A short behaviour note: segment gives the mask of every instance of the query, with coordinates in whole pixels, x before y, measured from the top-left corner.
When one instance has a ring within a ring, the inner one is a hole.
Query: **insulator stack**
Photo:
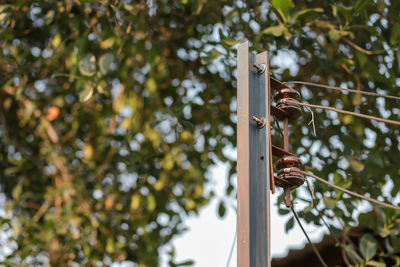
[[[285,155],[280,158],[276,163],[276,168],[278,172],[275,178],[275,184],[284,189],[287,207],[292,207],[290,192],[303,184],[305,180],[301,173],[289,170],[292,168],[302,169],[302,165],[298,157],[291,153],[289,147],[289,129],[288,122],[297,119],[302,113],[299,105],[291,103],[283,103],[282,99],[289,99],[297,102],[300,100],[300,96],[299,92],[291,88],[285,83],[280,83],[281,87],[277,91],[273,98],[276,103],[276,108],[283,112],[276,112],[276,117],[284,122],[284,147]]]

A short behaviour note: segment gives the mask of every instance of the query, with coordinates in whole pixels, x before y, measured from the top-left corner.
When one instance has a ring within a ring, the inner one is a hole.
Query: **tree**
[[[208,181],[206,170],[218,160],[231,163],[226,196],[234,196],[235,163],[223,149],[236,144],[235,44],[246,38],[250,40],[253,48],[259,51],[268,50],[273,61],[282,50],[295,55],[297,69],[291,72],[278,66],[272,69],[275,75],[283,81],[295,79],[349,87],[398,95],[400,22],[396,12],[400,4],[395,1],[343,1],[339,2],[274,0],[270,3],[257,1],[206,1],[196,0],[174,1],[53,1],[42,1],[19,1],[0,6],[0,25],[1,69],[0,150],[1,188],[5,199],[4,212],[1,216],[2,230],[9,236],[11,252],[4,261],[21,265],[48,262],[52,265],[70,265],[74,262],[87,265],[127,260],[147,266],[157,266],[159,247],[168,243],[173,236],[182,232],[184,214],[197,213],[213,196],[213,192],[203,192]],[[307,169],[344,187],[390,200],[396,196],[400,183],[396,178],[400,173],[395,160],[400,156],[398,128],[356,118],[319,111],[314,112],[318,137],[312,137],[306,125],[307,112],[293,125],[291,139],[293,151],[299,155]],[[345,243],[341,245],[359,264],[397,261],[400,248],[398,212],[375,208],[369,213],[357,211],[358,200],[339,193],[315,183],[318,207],[334,227],[336,218],[342,220],[345,225],[365,224],[389,243],[392,248],[376,243],[368,236],[358,249]],[[397,102],[304,88],[302,101],[337,106],[344,109],[396,119],[399,113]],[[311,208],[299,213],[307,221],[320,225],[319,215]],[[363,253],[371,242],[379,253]],[[337,234],[345,235],[345,231],[336,229]],[[175,265],[171,249],[171,267]],[[272,140],[279,145],[279,137]],[[224,209],[221,201],[221,216]]]

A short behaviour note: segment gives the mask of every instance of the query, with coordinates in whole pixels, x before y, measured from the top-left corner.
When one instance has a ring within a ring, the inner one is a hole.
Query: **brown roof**
[[[305,267],[320,267],[322,266],[319,260],[311,247],[308,243],[303,249],[290,250],[287,256],[282,258],[276,258],[272,259],[272,267],[284,267],[288,266]],[[325,236],[321,242],[314,244],[322,257],[328,266],[346,266],[345,262],[343,261],[341,253],[341,249],[335,245],[335,239],[331,236]]]

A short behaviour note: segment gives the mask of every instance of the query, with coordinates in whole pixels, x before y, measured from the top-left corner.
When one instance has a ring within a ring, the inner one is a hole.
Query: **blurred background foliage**
[[[181,0],[113,1],[69,0],[16,1],[0,4],[0,135],[1,205],[0,221],[3,237],[3,262],[18,265],[38,265],[48,263],[55,266],[86,265],[106,265],[120,261],[131,261],[143,266],[158,266],[159,249],[184,230],[183,220],[187,214],[196,213],[214,197],[214,190],[204,190],[209,183],[208,168],[220,161],[230,163],[229,176],[216,179],[229,179],[225,197],[234,197],[236,129],[236,45],[247,38],[255,51],[269,51],[274,75],[283,81],[303,80],[395,95],[399,95],[400,78],[400,2],[393,0],[326,1],[318,0],[227,1]],[[313,137],[307,125],[310,115],[306,112],[292,125],[291,149],[300,156],[305,168],[339,185],[382,200],[399,202],[399,127],[319,110],[315,112],[317,136]],[[369,212],[359,212],[360,201],[315,183],[317,204],[336,234],[344,237],[351,226],[364,225],[373,233],[362,238],[359,244],[340,243],[352,264],[379,266],[400,263],[400,215],[390,210],[374,208]],[[299,87],[305,102],[334,106],[344,109],[399,120],[399,103],[377,98]],[[319,214],[310,206],[299,213],[307,222],[320,225]],[[174,263],[174,252],[171,247],[169,266],[192,265],[191,261]],[[279,146],[282,142],[275,130],[273,142]],[[226,209],[222,199],[218,211],[222,217]],[[298,196],[296,201],[310,203],[310,198]],[[290,230],[294,223],[291,219],[285,229]],[[280,206],[281,214],[289,212]]]

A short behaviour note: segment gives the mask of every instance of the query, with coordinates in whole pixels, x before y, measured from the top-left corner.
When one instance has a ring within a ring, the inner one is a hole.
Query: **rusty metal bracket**
[[[272,106],[271,104],[271,115],[275,117],[279,120],[283,120],[285,117],[289,117],[291,115],[285,111],[284,110],[279,108],[275,106]]]
[[[286,155],[289,156],[294,156],[296,155],[288,151],[283,150],[283,149],[276,146],[272,145],[272,151],[273,155],[281,158],[282,157]]]

